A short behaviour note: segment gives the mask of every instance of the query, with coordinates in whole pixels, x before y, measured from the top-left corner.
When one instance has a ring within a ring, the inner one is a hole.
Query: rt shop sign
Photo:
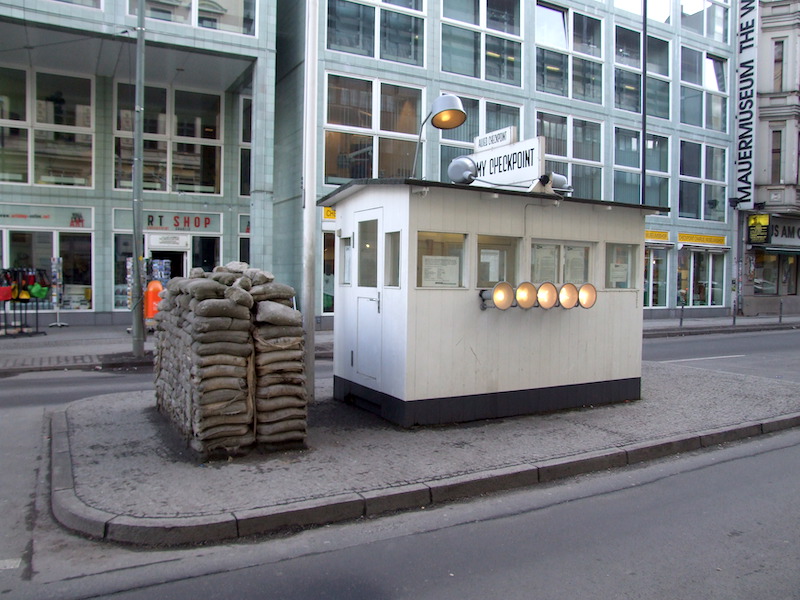
[[[144,210],[143,215],[143,228],[147,231],[153,231],[221,233],[221,215],[217,213],[206,213],[171,211],[162,211]],[[120,230],[132,230],[133,224],[132,211],[128,209],[114,209],[114,228]]]

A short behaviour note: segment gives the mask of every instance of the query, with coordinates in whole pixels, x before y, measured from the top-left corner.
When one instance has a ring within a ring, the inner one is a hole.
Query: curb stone
[[[553,459],[531,464],[524,464],[401,486],[356,493],[344,493],[328,497],[214,515],[156,518],[117,515],[88,506],[75,493],[72,470],[66,409],[50,414],[51,445],[51,506],[57,521],[67,528],[100,540],[142,545],[178,545],[221,542],[232,539],[347,521],[483,495],[527,487],[576,475],[620,467],[800,426],[800,413],[792,414],[705,431]]]

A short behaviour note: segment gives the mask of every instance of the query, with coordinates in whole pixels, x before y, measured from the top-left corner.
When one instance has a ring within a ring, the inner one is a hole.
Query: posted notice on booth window
[[[422,256],[422,287],[459,287],[460,266],[459,257],[441,256]]]

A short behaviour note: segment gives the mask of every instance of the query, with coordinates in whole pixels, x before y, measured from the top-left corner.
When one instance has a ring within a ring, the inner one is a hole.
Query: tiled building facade
[[[421,123],[433,99],[443,92],[459,95],[469,116],[464,126],[447,132],[424,127],[417,177],[444,181],[451,158],[473,152],[474,137],[513,125],[520,139],[545,136],[547,169],[567,175],[577,197],[668,207],[669,212],[648,218],[641,303],[648,318],[675,315],[682,306],[696,314],[722,314],[774,289],[754,282],[772,277],[771,259],[749,258],[744,214],[739,227],[731,199],[736,197],[737,15],[740,4],[734,0],[608,0],[282,0],[146,1],[147,35],[144,174],[145,256],[171,260],[172,274],[242,258],[300,288],[303,277],[303,169],[315,165],[317,198],[354,178],[409,177]],[[131,254],[132,85],[134,80],[135,0],[27,1],[0,0],[0,129],[3,133],[0,175],[0,259],[4,268],[50,268],[52,256],[63,258],[65,311],[89,322],[127,322],[126,260]],[[770,105],[760,113],[758,159],[782,165],[782,216],[797,208],[797,10],[795,1],[761,1],[766,42],[760,46],[759,101]],[[333,215],[319,210],[316,310],[321,327],[328,326],[336,304],[331,292],[335,266]],[[796,280],[796,263],[778,258],[774,278]],[[762,89],[779,63],[784,72],[781,92]],[[304,105],[315,102],[317,119],[306,123]],[[758,198],[771,190],[762,167]],[[315,12],[316,29],[308,32],[306,8]],[[787,30],[780,61],[776,33]],[[306,61],[313,61],[317,77],[308,82]],[[779,196],[769,193],[764,201],[767,211]],[[304,154],[304,137],[315,140]],[[774,148],[780,130],[780,161]]]

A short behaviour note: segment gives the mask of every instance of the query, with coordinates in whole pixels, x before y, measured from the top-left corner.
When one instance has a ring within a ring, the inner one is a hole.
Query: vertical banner
[[[738,9],[737,32],[737,55],[738,59],[735,108],[736,114],[736,135],[734,156],[735,166],[737,207],[741,210],[753,210],[755,201],[754,194],[755,159],[756,97],[756,49],[758,33],[758,0],[741,0]]]

